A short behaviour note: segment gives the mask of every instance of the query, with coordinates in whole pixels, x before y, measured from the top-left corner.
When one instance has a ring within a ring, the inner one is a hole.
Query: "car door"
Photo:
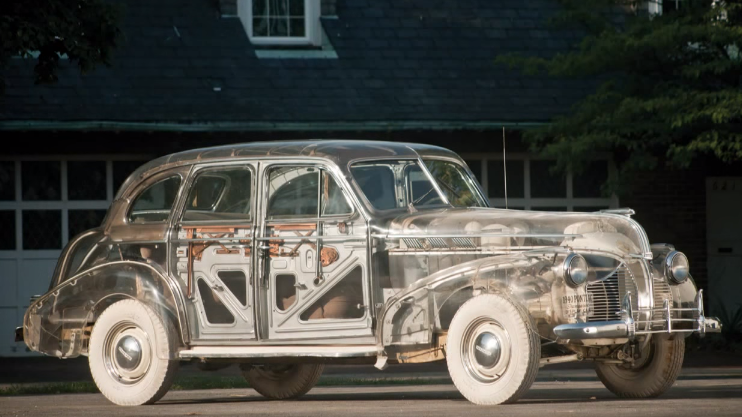
[[[322,344],[322,339],[371,335],[371,310],[369,306],[369,277],[367,255],[366,224],[329,168],[320,164],[270,164],[261,170],[261,192],[262,222],[259,226],[259,289],[261,334],[270,339],[313,339]]]
[[[253,247],[255,171],[251,164],[241,164],[200,166],[194,170],[176,228],[177,234],[175,249],[177,275],[186,283],[186,295],[198,318],[191,323],[194,340],[242,340],[255,338],[254,313],[254,294],[251,282],[253,267]]]

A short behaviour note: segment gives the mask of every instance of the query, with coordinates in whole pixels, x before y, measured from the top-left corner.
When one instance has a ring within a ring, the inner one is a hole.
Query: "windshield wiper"
[[[415,208],[415,204],[419,203],[422,199],[426,197],[435,190],[435,187],[430,187],[430,190],[426,193],[417,198],[409,204],[406,206],[409,207],[411,211],[409,212],[412,212],[412,210],[416,211]]]

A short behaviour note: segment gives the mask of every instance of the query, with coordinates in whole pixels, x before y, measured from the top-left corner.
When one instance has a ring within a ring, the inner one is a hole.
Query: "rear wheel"
[[[92,376],[101,393],[112,402],[119,405],[138,405],[155,403],[170,389],[179,365],[179,361],[167,359],[176,342],[174,329],[170,320],[160,317],[149,307],[136,300],[124,300],[112,304],[101,314],[92,330],[89,347],[89,365]]]
[[[659,336],[654,336],[633,366],[624,365],[596,363],[596,373],[604,386],[619,397],[632,398],[647,398],[656,397],[662,394],[673,385],[681,371],[684,357],[684,338],[681,336],[670,339]]]
[[[530,320],[525,313],[508,300],[496,294],[485,294],[473,298],[463,304],[452,319],[447,338],[446,355],[449,372],[456,387],[472,404],[489,405],[515,402],[527,391],[534,381],[539,367],[540,351],[540,339],[533,329]]]
[[[270,399],[281,400],[297,398],[307,393],[310,389],[316,385],[324,369],[324,364],[269,364],[257,366],[244,364],[240,366],[243,376],[247,381],[250,386],[263,396]]]

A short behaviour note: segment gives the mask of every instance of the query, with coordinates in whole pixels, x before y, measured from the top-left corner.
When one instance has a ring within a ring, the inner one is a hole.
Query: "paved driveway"
[[[180,391],[168,393],[157,405],[130,408],[111,405],[101,394],[85,394],[46,396],[8,397],[0,398],[0,416],[201,416],[219,416],[246,415],[375,417],[386,416],[404,417],[419,416],[533,416],[546,417],[558,415],[581,416],[699,416],[742,416],[742,369],[701,370],[686,372],[671,390],[661,398],[648,400],[622,400],[615,397],[589,375],[573,374],[563,382],[543,374],[524,398],[515,405],[484,407],[471,405],[450,385],[396,386],[317,387],[300,400],[279,402],[266,401],[251,389],[233,390]]]

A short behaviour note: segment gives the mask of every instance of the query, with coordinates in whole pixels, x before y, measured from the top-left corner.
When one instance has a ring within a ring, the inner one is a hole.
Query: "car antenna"
[[[507,183],[506,160],[506,143],[505,128],[503,125],[502,129],[503,135],[503,161],[504,181],[504,185],[505,205],[505,209],[508,209],[507,187]]]

